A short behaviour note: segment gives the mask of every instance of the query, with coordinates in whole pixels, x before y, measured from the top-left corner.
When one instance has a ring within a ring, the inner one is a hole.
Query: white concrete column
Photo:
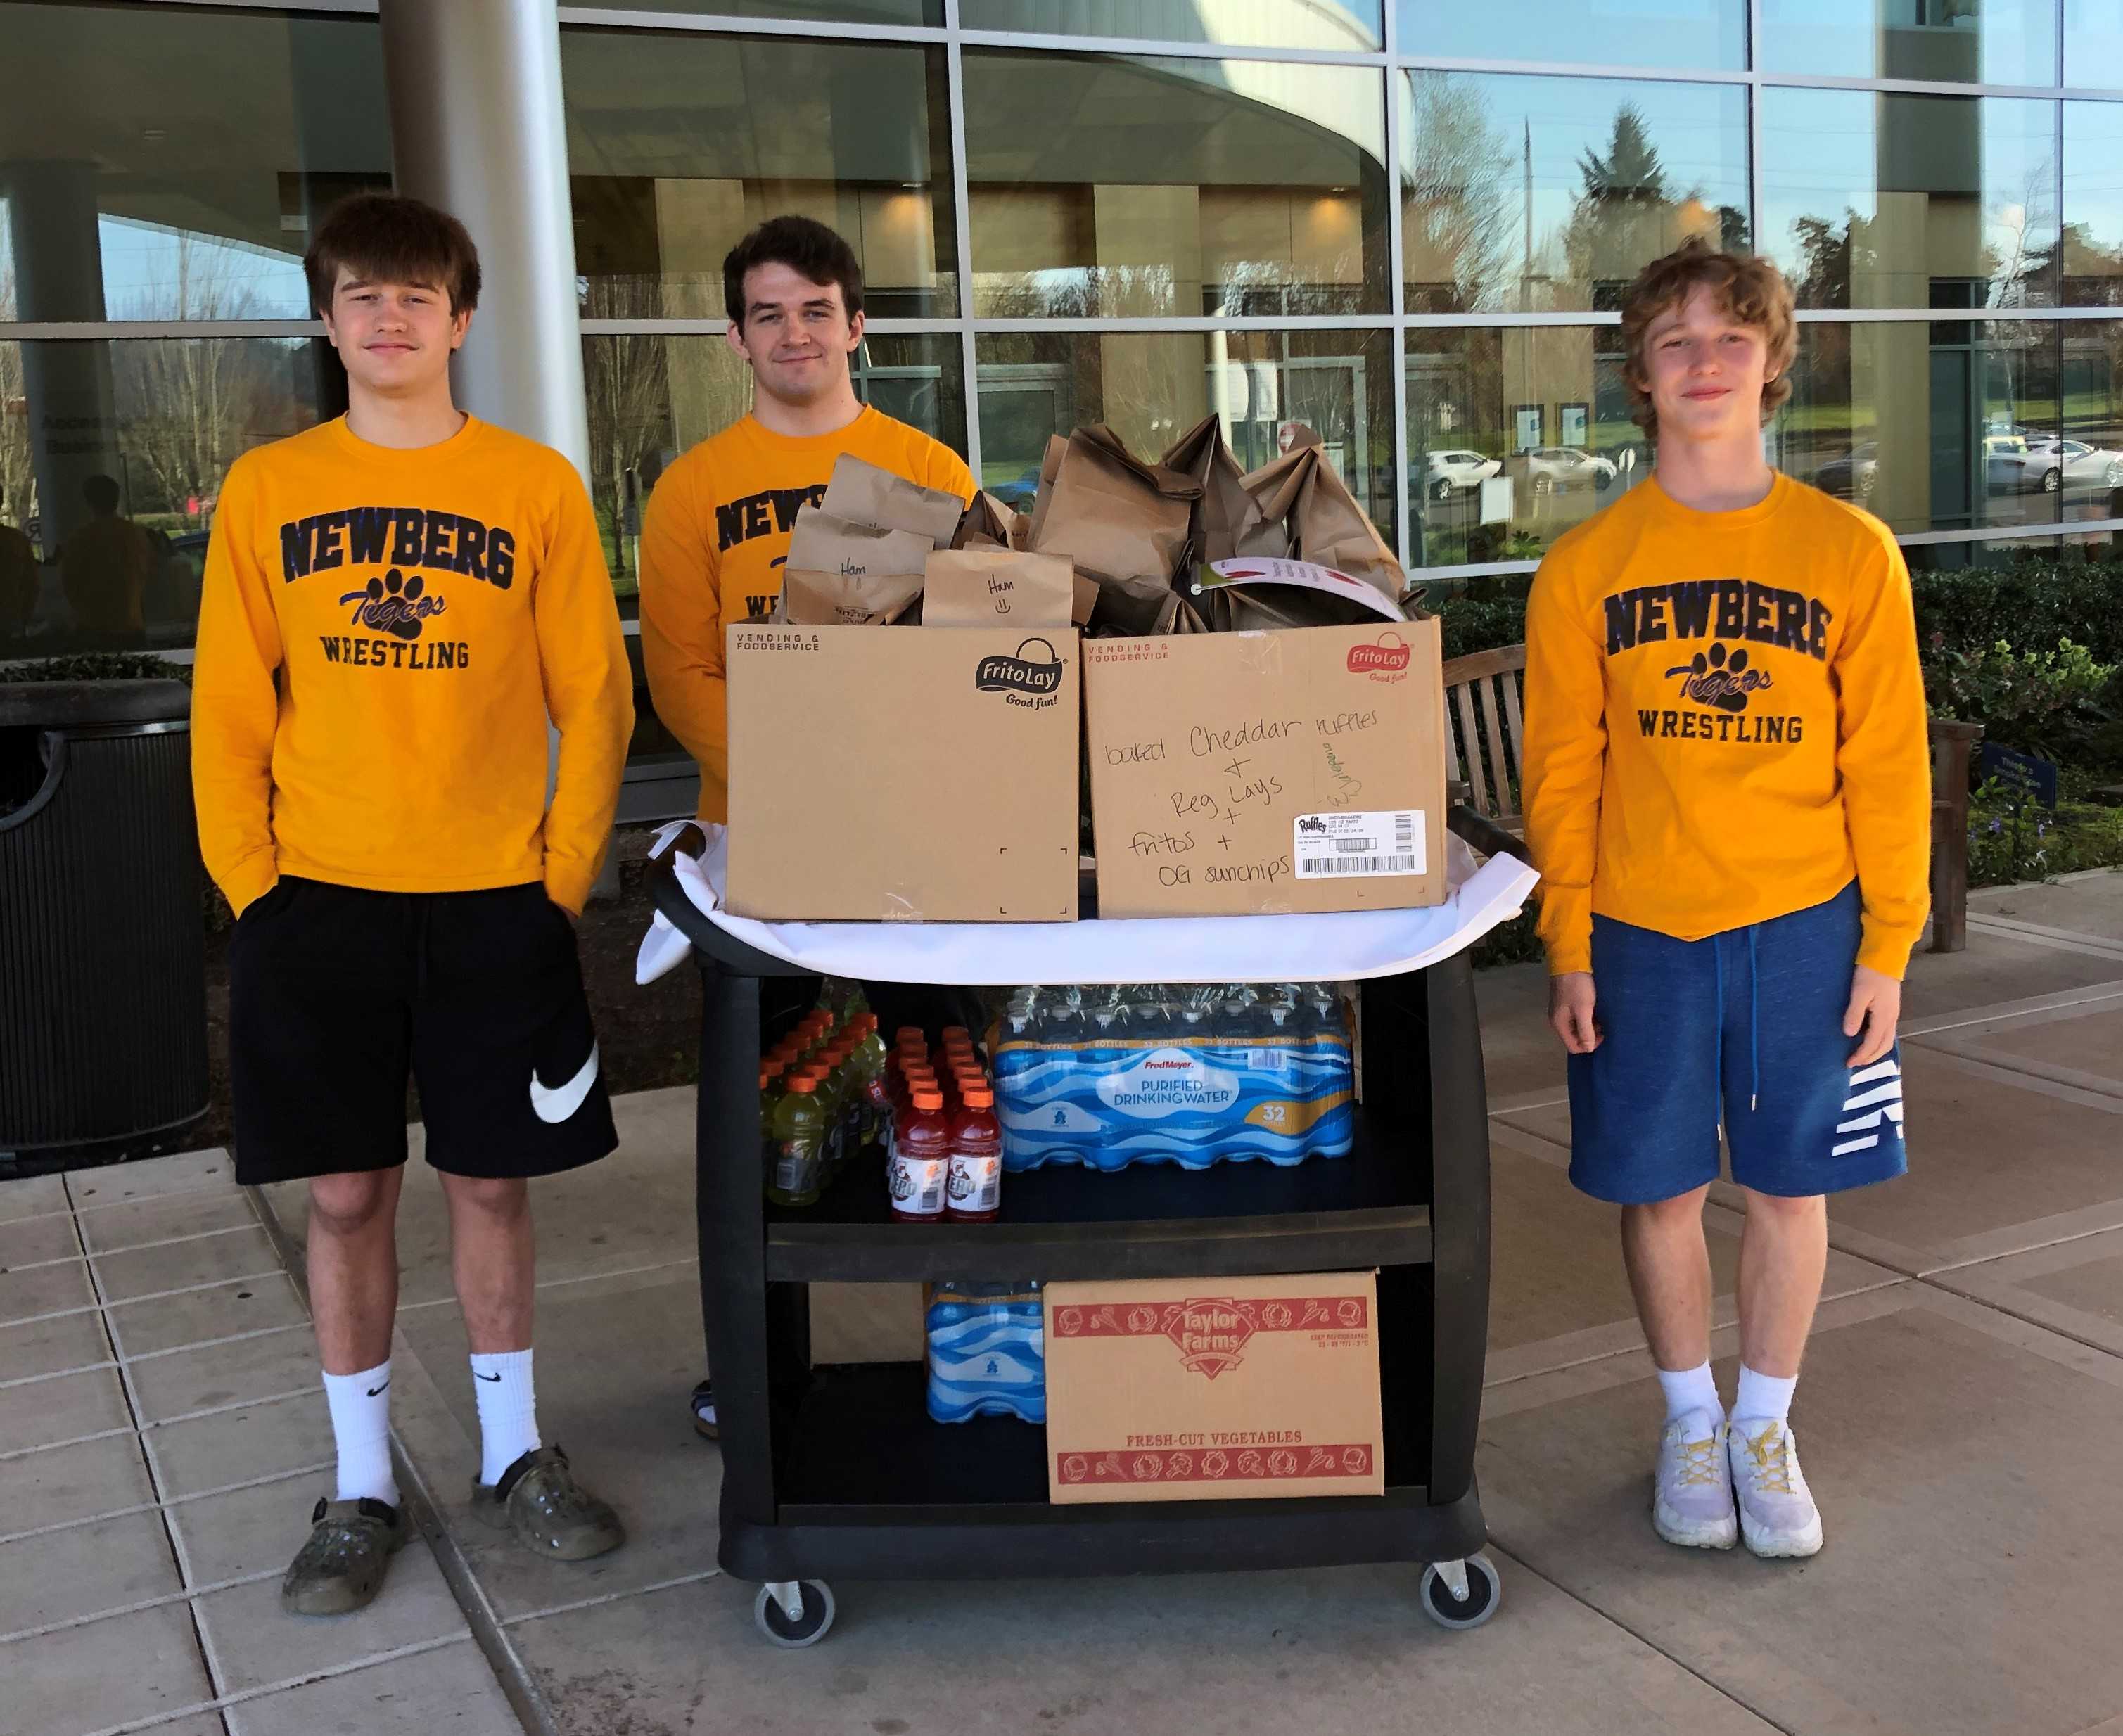
[[[561,451],[588,481],[589,456],[561,87],[556,0],[380,0],[397,189],[449,211],[466,224],[479,249],[484,279],[478,314],[453,372],[458,402],[466,409]]]
[[[90,516],[82,489],[89,478],[101,473],[122,480],[110,344],[100,339],[31,341],[21,344],[42,551],[49,559]],[[7,194],[12,253],[16,269],[16,318],[27,321],[98,321],[106,317],[94,163],[51,158],[0,166],[0,189]],[[27,518],[28,501],[10,503],[15,514]],[[121,498],[121,511],[131,511],[132,502]]]

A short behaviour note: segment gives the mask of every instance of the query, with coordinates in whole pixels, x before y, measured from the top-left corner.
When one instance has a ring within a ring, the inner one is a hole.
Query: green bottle
[[[804,1068],[788,1077],[786,1092],[776,1106],[772,1125],[771,1161],[766,1178],[766,1194],[772,1202],[788,1206],[806,1206],[817,1202],[822,1187],[826,1122],[818,1096],[818,1076],[812,1069]]]

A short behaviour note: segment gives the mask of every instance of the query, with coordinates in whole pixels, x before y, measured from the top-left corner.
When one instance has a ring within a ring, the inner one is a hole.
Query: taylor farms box
[[[1048,1284],[1044,1289],[1050,1500],[1058,1504],[1382,1494],[1384,1489],[1375,1280],[1371,1273],[1342,1273],[1249,1278]]]
[[[1080,709],[1078,636],[1072,629],[968,628],[933,631],[867,626],[742,625],[727,629],[729,831],[726,900],[733,914],[768,919],[1067,921],[1077,915]]]
[[[1428,620],[1085,642],[1084,649],[1087,735],[1100,915],[1112,917],[1310,912],[1432,905],[1446,898],[1444,721],[1439,624]]]

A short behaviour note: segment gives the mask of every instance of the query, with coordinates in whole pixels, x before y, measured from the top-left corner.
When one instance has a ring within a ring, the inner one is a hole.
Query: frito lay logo
[[[1022,642],[1015,656],[984,656],[977,668],[976,687],[979,691],[1046,695],[1056,692],[1061,682],[1064,666],[1052,643],[1044,639],[1033,638]]]
[[[1190,1299],[1168,1306],[1163,1312],[1160,1331],[1181,1350],[1183,1367],[1211,1380],[1240,1365],[1243,1348],[1258,1327],[1256,1304],[1226,1298]]]
[[[1408,669],[1412,653],[1410,646],[1396,634],[1387,632],[1376,642],[1352,647],[1347,653],[1347,666],[1348,672],[1375,676],[1397,674]]]

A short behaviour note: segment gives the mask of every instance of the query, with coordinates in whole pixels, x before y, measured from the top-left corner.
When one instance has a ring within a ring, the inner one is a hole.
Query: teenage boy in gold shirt
[[[844,452],[921,485],[972,500],[974,480],[960,456],[926,433],[861,403],[854,389],[850,362],[864,339],[863,276],[852,248],[832,229],[810,218],[786,214],[750,232],[724,260],[728,341],[754,376],[754,403],[748,415],[688,451],[658,479],[644,518],[640,551],[641,638],[644,667],[657,714],[699,763],[701,818],[720,822],[728,817],[728,742],[724,634],[729,622],[766,620],[774,611],[798,510],[822,501],[837,458]],[[696,1429],[711,1439],[719,1433],[711,1382],[702,1382],[692,1396]]]
[[[480,274],[472,241],[455,218],[407,198],[361,194],[333,211],[304,260],[314,304],[348,372],[347,414],[240,458],[222,489],[205,569],[194,672],[194,780],[204,858],[232,906],[230,1029],[237,1179],[246,1185],[307,1180],[307,1275],[337,1452],[337,1482],[282,1584],[283,1605],[298,1614],[341,1614],[372,1601],[405,1532],[389,1452],[390,1350],[397,1291],[394,1225],[407,1149],[404,1109],[409,1074],[419,1082],[427,1160],[440,1172],[482,1435],[472,1511],[545,1557],[578,1561],[619,1546],[621,1526],[537,1430],[531,1369],[534,1250],[527,1180],[593,1162],[616,1144],[572,931],[606,847],[633,717],[628,664],[592,508],[580,479],[561,455],[456,409],[448,367],[472,319]],[[548,798],[549,720],[560,733],[558,772]]]
[[[1619,1208],[1623,1253],[1666,1406],[1651,1509],[1657,1532],[1675,1544],[1803,1557],[1821,1548],[1823,1523],[1800,1467],[1788,1412],[1825,1266],[1825,1196],[1903,1172],[1902,1079],[1895,1045],[1902,975],[1926,914],[1929,807],[1925,714],[1908,574],[1892,535],[1876,519],[1773,470],[1760,430],[1785,396],[1797,341],[1790,291],[1768,261],[1713,252],[1699,241],[1645,268],[1623,310],[1626,384],[1657,454],[1655,475],[1554,544],[1528,601],[1525,796],[1528,839],[1544,876],[1540,927],[1552,975],[1551,1022],[1568,1052],[1572,1183]],[[1712,1284],[1701,1215],[1723,1135],[1746,1207],[1737,1287],[1741,1369],[1729,1422],[1709,1366]]]

